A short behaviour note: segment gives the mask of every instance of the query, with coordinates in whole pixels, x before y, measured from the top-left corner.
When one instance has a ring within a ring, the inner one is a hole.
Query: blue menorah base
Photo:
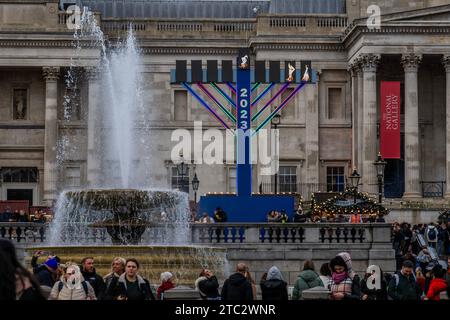
[[[290,219],[293,217],[295,202],[295,195],[278,195],[256,194],[250,197],[224,194],[210,194],[200,197],[198,216],[202,216],[206,211],[212,218],[216,208],[221,207],[227,214],[228,222],[267,222],[267,214],[272,210],[280,211],[284,209],[288,215]]]

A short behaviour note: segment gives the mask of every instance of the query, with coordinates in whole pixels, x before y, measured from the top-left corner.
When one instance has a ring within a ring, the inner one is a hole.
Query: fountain
[[[152,135],[146,130],[149,111],[142,98],[143,86],[140,70],[140,55],[131,28],[125,41],[108,45],[91,12],[84,10],[81,21],[81,29],[74,33],[75,54],[80,53],[80,41],[90,41],[102,50],[99,79],[101,88],[96,110],[89,110],[89,122],[90,130],[94,129],[95,145],[88,153],[92,161],[97,163],[100,174],[89,178],[89,189],[62,191],[55,206],[55,217],[50,227],[49,247],[29,248],[28,253],[38,249],[57,254],[62,260],[79,262],[85,256],[94,256],[97,272],[103,275],[109,272],[111,260],[117,256],[137,258],[141,263],[141,273],[154,283],[159,282],[159,273],[170,270],[180,284],[193,286],[200,269],[206,267],[215,270],[219,277],[228,272],[225,249],[203,247],[190,245],[189,213],[188,194],[177,191],[151,188],[151,155],[155,147],[146,139]],[[78,73],[75,60],[68,73],[66,85],[75,85]],[[58,160],[62,162],[69,147],[68,139],[61,137]],[[65,117],[70,118],[70,97],[65,97]]]

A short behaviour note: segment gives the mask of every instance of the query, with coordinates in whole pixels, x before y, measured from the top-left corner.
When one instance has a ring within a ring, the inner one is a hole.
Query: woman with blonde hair
[[[115,257],[112,262],[111,265],[111,272],[105,276],[103,277],[106,287],[105,293],[106,292],[111,292],[110,287],[112,283],[118,284],[117,283],[117,282],[119,278],[125,271],[125,267],[126,261],[124,258],[120,257]],[[113,298],[110,296],[105,296],[104,300],[110,300]]]

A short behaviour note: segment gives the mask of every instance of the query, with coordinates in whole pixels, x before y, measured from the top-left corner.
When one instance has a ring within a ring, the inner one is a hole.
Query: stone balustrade
[[[340,244],[363,244],[375,242],[390,242],[390,224],[363,224],[319,223],[315,224],[311,223],[302,224],[292,223],[283,224],[279,223],[270,224],[266,223],[218,223],[216,224],[193,224],[192,229],[193,243],[212,244],[218,243],[223,244],[240,244],[244,243],[259,244],[270,244],[274,243],[293,244]]]
[[[28,223],[4,222],[0,222],[0,238],[7,239],[11,240],[18,243],[29,244],[38,243],[42,243],[46,241],[47,224],[37,223]]]

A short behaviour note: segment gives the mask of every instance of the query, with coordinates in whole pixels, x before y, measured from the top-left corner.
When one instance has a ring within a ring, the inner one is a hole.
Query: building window
[[[187,168],[187,172],[185,176],[181,176],[178,172],[177,167],[172,167],[171,182],[172,189],[177,189],[184,192],[189,193],[190,188],[189,179],[189,168]]]
[[[174,93],[174,120],[179,121],[187,121],[187,92],[183,90],[175,90]]]
[[[279,182],[279,192],[284,192],[293,193],[297,191],[297,175],[296,171],[297,171],[295,166],[284,166],[279,168],[279,174],[278,172]]]
[[[13,91],[13,119],[16,120],[26,120],[28,117],[28,89],[24,88],[14,88]]]
[[[328,88],[328,119],[332,120],[341,119],[342,117],[342,89],[340,88]]]
[[[226,190],[230,193],[234,193],[237,191],[236,188],[236,180],[237,174],[236,169],[235,167],[232,167],[228,168],[228,190]]]
[[[80,167],[66,167],[64,174],[65,177],[64,182],[66,188],[79,188],[81,185],[81,172]]]
[[[3,182],[6,183],[36,183],[38,179],[38,172],[37,168],[7,168],[5,167],[1,169],[1,177]]]
[[[327,167],[327,191],[330,192],[340,192],[344,191],[345,187],[345,180],[344,167]]]

